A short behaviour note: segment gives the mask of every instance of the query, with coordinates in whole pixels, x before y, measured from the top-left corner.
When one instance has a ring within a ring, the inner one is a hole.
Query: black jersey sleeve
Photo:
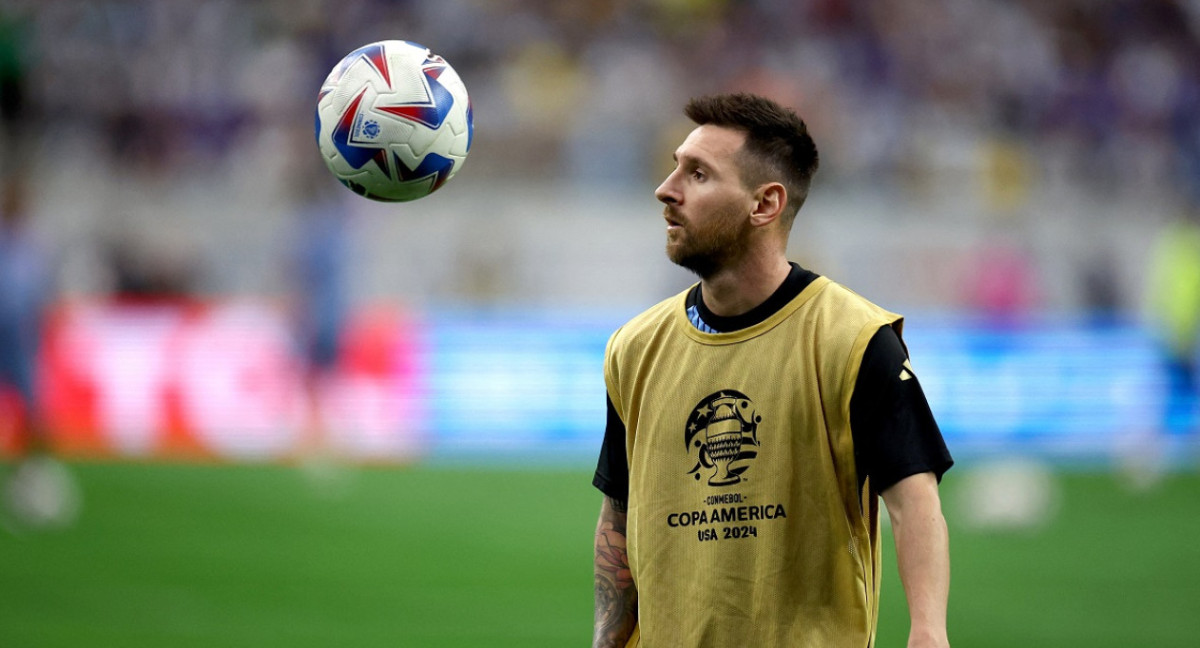
[[[607,496],[620,502],[626,502],[628,498],[628,478],[629,474],[626,447],[626,428],[616,411],[611,399],[607,397],[607,422],[597,466],[592,484]]]
[[[850,403],[851,426],[860,484],[869,476],[872,490],[879,494],[907,476],[932,471],[939,480],[953,462],[920,384],[908,361],[908,355],[895,329],[885,325],[874,335],[865,352]]]

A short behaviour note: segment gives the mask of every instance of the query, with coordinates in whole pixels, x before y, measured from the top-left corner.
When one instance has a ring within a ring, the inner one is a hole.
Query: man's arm
[[[624,648],[636,625],[637,619],[637,592],[630,572],[626,542],[626,503],[606,496],[603,501],[595,536],[595,606],[593,648]]]
[[[949,574],[948,529],[942,513],[937,480],[933,473],[927,472],[906,477],[882,492],[890,517],[896,545],[898,569],[908,604],[911,622],[908,646],[912,648],[944,648],[949,646],[946,626]]]

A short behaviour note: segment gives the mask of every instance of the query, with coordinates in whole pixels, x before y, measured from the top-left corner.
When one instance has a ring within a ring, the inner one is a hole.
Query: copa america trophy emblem
[[[730,389],[708,396],[692,411],[685,434],[685,442],[691,447],[693,443],[698,450],[698,461],[690,472],[699,480],[701,467],[714,470],[707,483],[713,486],[724,486],[740,482],[748,466],[739,464],[739,460],[757,457],[757,426],[761,419],[755,412],[752,402],[741,393]]]

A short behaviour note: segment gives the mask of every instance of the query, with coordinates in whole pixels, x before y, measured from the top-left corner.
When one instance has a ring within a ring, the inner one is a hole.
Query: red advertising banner
[[[310,392],[305,386],[302,358],[284,314],[264,302],[232,301],[225,302],[79,303],[57,308],[47,328],[39,381],[41,407],[55,448],[70,455],[206,459],[271,460],[296,458],[309,451],[356,460],[386,462],[411,460],[421,454],[424,443],[424,351],[418,328],[393,309],[369,309],[356,313],[344,331],[335,369]]]

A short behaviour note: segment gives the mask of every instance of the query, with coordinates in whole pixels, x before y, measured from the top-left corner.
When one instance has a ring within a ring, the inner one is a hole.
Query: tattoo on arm
[[[593,648],[624,647],[637,622],[637,594],[629,566],[626,542],[626,502],[621,502],[607,497],[601,512],[595,538],[595,618]]]

